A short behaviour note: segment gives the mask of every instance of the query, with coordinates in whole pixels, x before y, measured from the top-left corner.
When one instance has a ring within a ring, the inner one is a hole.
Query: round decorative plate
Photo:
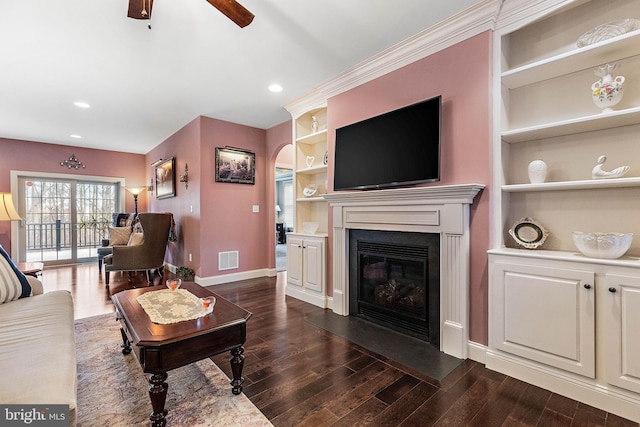
[[[535,249],[541,246],[545,241],[549,234],[547,230],[540,224],[530,218],[526,217],[517,222],[509,231],[510,234],[518,244],[528,249]]]

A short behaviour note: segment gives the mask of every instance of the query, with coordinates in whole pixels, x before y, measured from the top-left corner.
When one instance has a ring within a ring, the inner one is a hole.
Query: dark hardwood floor
[[[411,370],[311,324],[304,319],[323,313],[322,309],[284,295],[284,273],[275,278],[261,278],[215,286],[215,292],[252,312],[253,316],[249,319],[243,375],[245,379],[244,394],[277,426],[493,426],[638,426],[638,424],[484,368],[482,364],[467,360],[441,381],[434,380]],[[114,312],[104,281],[94,264],[62,267],[47,267],[41,276],[46,290],[67,289],[74,295],[76,318]],[[110,292],[148,285],[144,277],[119,274],[112,274]],[[230,376],[228,353],[212,358]],[[160,283],[160,277],[153,277],[156,284]]]

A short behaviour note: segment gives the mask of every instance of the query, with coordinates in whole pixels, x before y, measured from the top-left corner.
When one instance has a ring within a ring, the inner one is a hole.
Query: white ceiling
[[[154,0],[150,31],[146,22],[127,18],[128,0],[0,0],[0,137],[139,153],[146,153],[198,116],[202,115],[265,129],[286,121],[291,115],[281,106],[306,94],[316,85],[472,5],[479,0],[240,0],[256,17],[250,25],[241,29],[204,0]],[[267,86],[278,82],[285,90],[276,94],[269,92]],[[92,107],[84,110],[73,105],[75,101],[86,101]],[[82,139],[73,139],[72,134],[82,135]]]

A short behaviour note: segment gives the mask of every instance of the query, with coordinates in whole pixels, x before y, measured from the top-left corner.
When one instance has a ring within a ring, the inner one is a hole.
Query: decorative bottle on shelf
[[[314,133],[318,132],[318,126],[319,126],[317,117],[316,116],[312,116],[312,132]]]
[[[535,184],[540,183],[544,183],[546,178],[547,170],[547,166],[545,162],[541,160],[535,160],[530,162],[528,166],[528,172],[530,183]]]
[[[591,87],[593,100],[596,106],[603,109],[602,112],[607,113],[613,111],[612,107],[619,103],[623,95],[623,84],[626,78],[622,76],[612,77],[612,73],[618,68],[618,63],[604,64],[594,71],[595,76],[602,77],[597,81],[593,83]]]

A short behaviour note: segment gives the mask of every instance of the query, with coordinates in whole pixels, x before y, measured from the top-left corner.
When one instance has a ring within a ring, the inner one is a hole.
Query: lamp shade
[[[14,206],[12,201],[12,197],[10,193],[0,193],[0,221],[16,221],[22,219],[18,214]]]
[[[130,187],[125,187],[126,190],[135,196],[139,195],[142,192],[146,190],[146,187],[134,187],[128,188]]]

